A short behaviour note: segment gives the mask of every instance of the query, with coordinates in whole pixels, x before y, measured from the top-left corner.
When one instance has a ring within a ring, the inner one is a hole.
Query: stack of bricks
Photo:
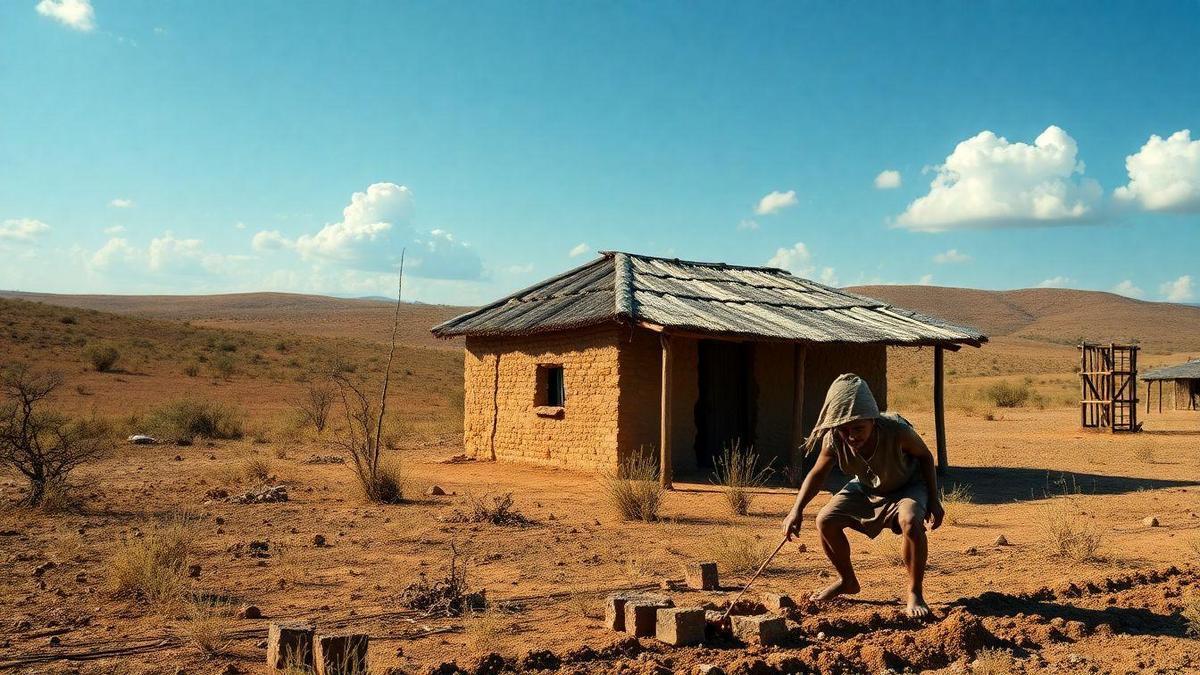
[[[369,637],[363,634],[317,634],[312,626],[307,624],[286,624],[272,623],[269,628],[267,647],[267,669],[270,673],[300,669],[313,672],[317,675],[366,675],[369,671],[368,655]]]
[[[668,644],[679,646],[699,644],[705,639],[705,612],[703,608],[675,608],[671,599],[665,596],[650,594],[616,594],[608,597],[606,605],[606,625],[610,630],[626,632],[635,637],[654,637]]]

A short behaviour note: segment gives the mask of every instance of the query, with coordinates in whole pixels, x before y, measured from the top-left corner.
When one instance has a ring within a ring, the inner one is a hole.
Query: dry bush
[[[360,487],[366,500],[378,503],[393,504],[401,503],[404,499],[405,475],[396,459],[387,460],[382,454],[383,443],[382,428],[385,411],[381,405],[377,405],[369,398],[363,382],[351,378],[347,373],[337,372],[332,376],[341,397],[344,423],[343,433],[332,441],[349,455]]]
[[[203,655],[207,657],[218,656],[227,653],[233,643],[231,635],[234,629],[234,612],[229,603],[209,600],[205,598],[192,598],[187,607],[187,613],[180,630],[183,637]]]
[[[529,524],[530,520],[514,507],[514,500],[511,492],[500,495],[484,495],[478,498],[468,492],[466,499],[470,508],[469,513],[458,509],[446,519],[450,522],[475,523],[487,523],[498,525],[518,526]]]
[[[716,458],[713,479],[715,483],[722,486],[725,499],[734,515],[746,515],[753,498],[752,490],[763,486],[769,478],[772,472],[769,467],[758,467],[759,458],[752,447],[742,448],[739,441],[735,441],[732,445],[725,448],[720,456]]]
[[[319,434],[326,428],[332,408],[336,398],[336,391],[327,380],[321,381],[309,381],[302,399],[293,404],[299,417],[304,425],[311,424]]]
[[[961,513],[965,511],[967,506],[973,502],[973,494],[968,486],[956,483],[948,489],[943,485],[941,492],[940,501],[946,509],[946,514],[945,518],[948,523],[954,525],[961,522]]]
[[[753,574],[772,551],[771,545],[760,538],[749,535],[731,535],[723,537],[719,537],[711,541],[711,548],[705,552],[706,557],[717,562],[719,570],[734,575],[746,575]]]
[[[102,455],[109,449],[111,429],[99,420],[72,420],[56,412],[43,410],[43,405],[63,382],[61,374],[35,372],[24,364],[15,364],[0,370],[0,465],[8,467],[25,478],[30,489],[23,503],[32,506],[41,506],[49,492],[69,490],[68,476],[79,466]]]
[[[1187,627],[1187,634],[1193,637],[1200,638],[1200,594],[1193,594],[1184,604],[1181,611],[1181,615],[1185,622]]]
[[[151,432],[158,436],[175,441],[190,441],[197,437],[216,439],[240,439],[243,435],[243,415],[230,405],[216,402],[185,398],[164,405],[151,411],[147,421]]]
[[[1027,404],[1031,398],[1035,398],[1035,394],[1030,384],[1024,382],[1016,384],[1006,381],[999,381],[984,388],[981,393],[986,400],[996,407],[1005,408],[1021,407]]]
[[[970,675],[1010,675],[1015,672],[1016,662],[1011,652],[1007,650],[986,648],[979,651],[970,665]]]
[[[1096,561],[1102,538],[1098,528],[1092,523],[1078,515],[1073,499],[1068,495],[1052,499],[1044,508],[1043,517],[1043,528],[1047,535],[1051,550],[1056,554],[1077,562]]]
[[[451,555],[447,575],[441,580],[429,581],[423,572],[419,575],[419,579],[404,589],[398,599],[400,606],[422,612],[428,616],[459,616],[466,612],[486,609],[487,602],[484,591],[473,592],[469,590],[466,566],[458,563],[457,549],[451,545]]]
[[[84,357],[92,366],[98,372],[107,372],[111,371],[118,361],[120,357],[118,350],[110,344],[101,343],[88,345],[83,352]]]
[[[240,469],[241,477],[248,482],[266,482],[272,475],[271,471],[272,467],[270,460],[262,457],[251,456],[246,458],[241,462]]]
[[[643,450],[622,461],[616,470],[602,473],[599,479],[600,489],[616,512],[623,520],[641,520],[645,522],[657,521],[666,493],[665,489],[659,484],[659,468],[652,452],[647,452]]]
[[[123,539],[108,563],[110,589],[117,595],[133,596],[153,604],[169,604],[178,600],[185,584],[185,566],[196,537],[195,528],[183,517],[178,517],[154,526],[140,537]]]

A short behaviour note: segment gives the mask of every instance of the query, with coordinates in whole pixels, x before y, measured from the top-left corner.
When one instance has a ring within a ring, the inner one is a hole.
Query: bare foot
[[[811,600],[818,601],[826,601],[841,595],[851,595],[856,594],[860,591],[860,587],[856,579],[839,579],[824,589],[813,593],[810,597]]]
[[[906,609],[906,613],[910,617],[918,619],[928,619],[931,615],[931,611],[923,597],[920,593],[909,592]]]

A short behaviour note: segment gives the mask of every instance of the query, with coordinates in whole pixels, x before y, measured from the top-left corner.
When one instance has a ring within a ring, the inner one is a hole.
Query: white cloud
[[[810,279],[815,279],[826,285],[834,286],[838,285],[838,278],[833,267],[819,267],[814,264],[811,253],[806,245],[802,242],[798,242],[791,247],[785,248],[778,248],[773,256],[767,262],[765,266],[783,269],[797,276]]]
[[[106,228],[103,230],[105,234],[114,235],[122,233],[126,230],[125,226],[121,225],[115,225]]]
[[[775,213],[781,210],[798,204],[794,189],[785,192],[773,191],[762,197],[759,201],[755,208],[755,213],[759,215],[767,215]]]
[[[50,225],[35,219],[23,218],[21,219],[10,219],[0,222],[0,241],[5,239],[15,241],[32,242],[37,235],[50,229]]]
[[[405,273],[432,279],[477,280],[484,276],[481,259],[472,247],[445,230],[417,231],[412,224],[412,194],[407,187],[391,183],[374,183],[366,191],[353,193],[340,222],[328,224],[314,234],[304,234],[291,241],[276,231],[257,232],[251,243],[258,250],[292,249],[304,260],[316,264],[331,263],[367,272],[395,273],[399,262],[401,249],[407,249]]]
[[[109,203],[110,206],[116,208],[132,208],[135,204],[132,199],[124,198],[114,198]]]
[[[575,246],[568,251],[568,256],[573,258],[585,254],[591,250],[588,244],[584,242],[585,243],[580,243]]]
[[[932,285],[933,281],[933,274],[924,274],[918,279],[917,284],[924,286]]]
[[[293,247],[294,243],[287,239],[277,230],[257,232],[252,239],[252,248],[257,251],[268,251],[279,250]]]
[[[125,238],[112,238],[107,242],[91,256],[91,263],[93,267],[103,270],[109,269],[116,263],[126,263],[135,261],[138,256],[137,252],[131,247]]]
[[[758,230],[760,226],[757,222],[751,219],[742,219],[737,225],[736,229],[740,231],[751,231]]]
[[[902,178],[899,171],[889,169],[881,172],[874,178],[874,187],[882,190],[899,188],[902,183]]]
[[[51,18],[74,29],[82,31],[90,31],[94,29],[94,10],[89,0],[40,0],[35,7],[37,13]]]
[[[1085,167],[1077,158],[1077,145],[1073,138],[1057,126],[1050,126],[1035,139],[1032,145],[1021,142],[1012,143],[988,130],[960,143],[938,168],[928,194],[913,201],[896,220],[895,225],[913,230],[933,232],[965,227],[1000,227],[1078,222],[1095,216],[1103,192],[1096,181],[1082,177]]]
[[[1112,287],[1111,292],[1121,295],[1133,298],[1142,298],[1144,294],[1143,290],[1137,286],[1130,280],[1124,280]]]
[[[1065,288],[1075,283],[1073,279],[1063,275],[1059,275],[1042,280],[1037,285],[1038,288]]]
[[[973,258],[969,255],[960,252],[956,249],[950,249],[942,253],[934,254],[933,261],[939,264],[956,263],[964,263],[969,261]]]
[[[1190,140],[1190,131],[1185,129],[1175,133],[1166,139],[1153,134],[1138,152],[1126,158],[1126,168],[1130,183],[1115,190],[1114,197],[1117,201],[1136,205],[1147,211],[1188,212],[1200,212],[1200,139]]]
[[[239,221],[234,224],[235,229],[237,229],[241,230],[246,229],[246,224],[243,222]]]
[[[1192,301],[1195,297],[1192,279],[1190,275],[1183,275],[1172,281],[1164,282],[1160,287],[1160,292],[1167,301],[1180,303]]]

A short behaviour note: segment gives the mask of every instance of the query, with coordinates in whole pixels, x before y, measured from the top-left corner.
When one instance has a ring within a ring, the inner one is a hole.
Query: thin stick
[[[382,429],[386,407],[387,394],[389,385],[391,369],[395,351],[400,313],[404,264],[406,249],[402,249],[399,270],[399,276],[397,296],[389,356],[385,372],[385,377],[382,386],[380,408],[377,423],[375,442],[373,450],[373,461],[372,468],[373,472],[378,467]]]
[[[761,574],[772,560],[782,549],[789,539],[785,536],[776,548],[760,566],[753,576],[743,589],[732,601],[721,617],[721,622],[727,619],[737,601],[739,601],[748,589]]]

